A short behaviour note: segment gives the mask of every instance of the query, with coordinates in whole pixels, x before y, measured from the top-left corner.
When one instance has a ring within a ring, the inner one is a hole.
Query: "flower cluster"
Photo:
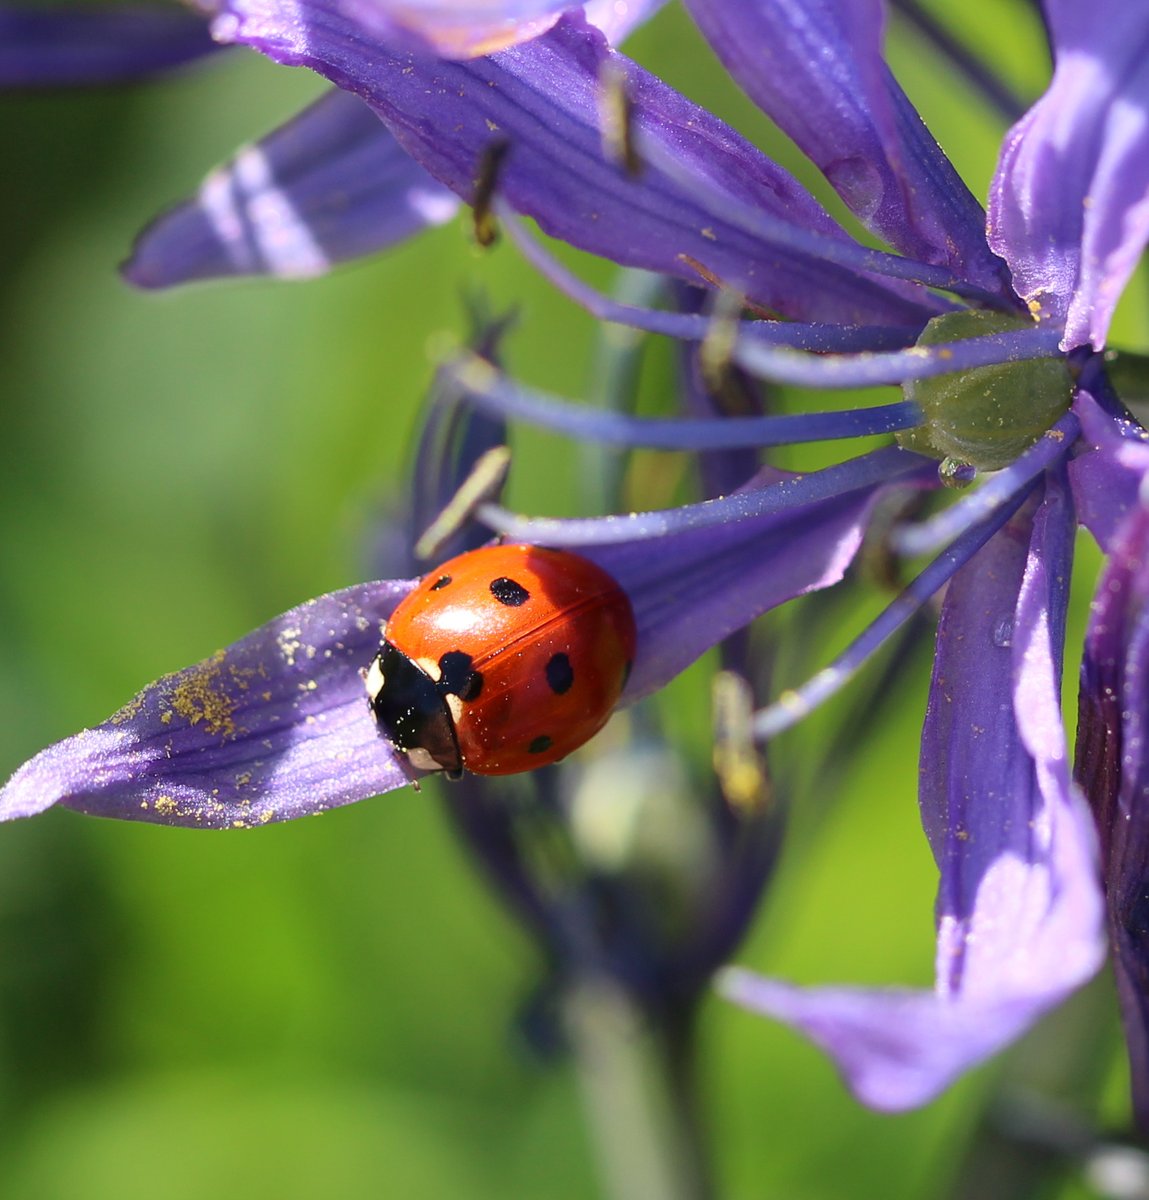
[[[1108,938],[1116,962],[1139,1117],[1149,1121],[1145,885],[1149,847],[1145,753],[1149,439],[1121,404],[1104,351],[1113,312],[1149,237],[1149,12],[1124,0],[1047,0],[1042,11],[1055,63],[1048,90],[1006,133],[985,212],[930,134],[882,57],[885,10],[880,0],[683,0],[732,78],[814,163],[857,220],[891,249],[873,250],[848,234],[803,186],[724,123],[612,47],[658,4],[593,4],[560,14],[555,4],[480,0],[450,6],[373,0],[214,0],[209,17],[214,38],[321,74],[335,89],[281,130],[247,149],[142,235],[124,271],[131,282],[153,288],[233,274],[310,274],[395,241],[471,202],[481,230],[496,218],[550,278],[603,319],[680,339],[693,381],[725,372],[813,391],[900,385],[904,398],[884,407],[775,416],[716,414],[713,387],[679,418],[656,420],[581,408],[515,387],[482,354],[450,368],[459,395],[490,418],[530,420],[584,439],[703,452],[721,482],[707,499],[678,509],[582,520],[528,520],[489,504],[478,510],[486,527],[507,538],[576,548],[611,573],[632,600],[639,647],[622,703],[634,704],[768,609],[839,582],[858,555],[875,513],[891,495],[916,495],[936,511],[884,532],[887,553],[926,564],[871,627],[805,685],[752,716],[752,736],[767,741],[838,689],[934,595],[943,594],[921,752],[921,815],[938,867],[936,984],[932,991],[802,988],[730,969],[720,985],[737,1002],[794,1025],[827,1050],[863,1101],[890,1110],[922,1103],[1019,1034],[1099,968]],[[20,769],[0,794],[3,817],[29,816],[56,804],[101,815],[219,829],[293,818],[405,786],[411,773],[370,721],[360,676],[394,607],[413,585],[406,579],[366,583],[305,603],[204,662],[158,681],[107,722],[50,748]],[[1078,751],[1072,772],[1060,701],[1068,592],[1076,528],[1086,527],[1108,557],[1085,644]],[[579,248],[678,282],[672,305],[623,304],[585,288],[526,235],[519,216]],[[893,443],[802,476],[745,467],[745,448],[856,437],[893,433]]]

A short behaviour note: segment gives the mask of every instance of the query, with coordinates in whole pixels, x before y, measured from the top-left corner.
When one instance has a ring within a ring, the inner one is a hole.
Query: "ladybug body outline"
[[[635,653],[636,629],[629,600],[615,580],[598,565],[573,552],[520,544],[496,544],[462,554],[425,576],[395,609],[386,625],[383,643],[365,678],[371,707],[382,731],[417,769],[444,771],[456,778],[464,769],[482,775],[512,774],[555,762],[583,744],[605,724],[624,688]]]

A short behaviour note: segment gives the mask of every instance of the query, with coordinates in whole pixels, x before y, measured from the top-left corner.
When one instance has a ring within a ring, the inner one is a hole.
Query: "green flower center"
[[[943,460],[952,467],[967,465],[983,472],[1003,468],[1039,439],[1068,408],[1072,397],[1072,378],[1063,358],[1045,358],[1001,363],[905,383],[905,397],[919,405],[924,415],[923,424],[896,434],[899,446]],[[1024,317],[982,311],[966,310],[942,315],[930,320],[915,345],[925,347],[1026,328],[1031,323]]]

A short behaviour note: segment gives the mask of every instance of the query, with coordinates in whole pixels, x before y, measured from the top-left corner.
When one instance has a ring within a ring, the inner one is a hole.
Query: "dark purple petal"
[[[831,1054],[857,1096],[878,1109],[901,1109],[926,1102],[970,1068],[1007,1043],[1097,970],[1103,950],[1095,839],[1086,808],[1070,782],[1059,701],[1061,659],[1074,522],[1067,488],[1052,472],[1038,512],[1029,509],[1000,531],[953,579],[946,595],[922,748],[921,817],[939,866],[937,975],[934,993],[835,988],[803,990],[737,973],[725,987],[741,1003],[795,1025]]]
[[[747,374],[731,364],[723,369],[720,387],[716,389],[706,349],[696,342],[680,341],[676,347],[677,409],[686,421],[699,427],[714,421],[761,419],[770,415],[772,399]],[[761,466],[761,456],[756,448],[744,446],[704,450],[699,447],[694,467],[703,498],[714,498],[733,493],[754,479]],[[732,641],[722,648],[723,670],[732,669],[745,678],[753,672],[747,658],[748,637],[742,636],[736,652]],[[697,313],[707,298],[697,289],[679,284],[674,289],[676,304],[688,313]],[[637,418],[621,411],[616,414],[629,421]]]
[[[455,192],[471,199],[481,164],[496,146],[505,148],[494,186],[498,196],[555,236],[620,263],[669,273],[693,282],[714,278],[765,307],[796,319],[918,325],[939,306],[920,287],[868,277],[777,241],[769,242],[713,215],[712,197],[724,194],[741,207],[765,212],[800,239],[813,232],[842,246],[859,249],[800,185],[721,122],[609,48],[600,33],[577,18],[566,18],[545,36],[485,59],[454,63],[415,54],[397,56],[371,40],[330,0],[288,5],[281,0],[232,0],[213,26],[218,38],[250,45],[282,63],[308,66],[368,101],[412,155]],[[638,144],[654,145],[678,165],[674,176],[651,164],[635,179],[603,149],[600,110],[608,68],[623,81],[633,104],[633,128]]]
[[[126,81],[182,65],[220,49],[211,39],[205,18],[176,9],[133,5],[120,8],[34,9],[0,9],[0,87],[18,88],[93,85]]]
[[[1003,298],[1011,296],[1006,270],[986,244],[984,213],[894,79],[882,57],[883,9],[878,0],[688,0],[688,8],[717,53],[743,88],[811,158],[859,218],[901,252],[926,262],[948,266],[958,275]]]
[[[106,722],[54,745],[22,766],[0,792],[0,819],[30,816],[56,804],[100,816],[204,828],[248,827],[320,812],[405,785],[411,778],[379,731],[370,711],[361,675],[376,651],[386,617],[411,585],[401,581],[357,585],[309,602],[281,616],[203,662],[158,680]]]
[[[1136,505],[1143,480],[1149,472],[1149,434],[1138,424],[1130,419],[1113,416],[1099,405],[1089,391],[1082,387],[1075,398],[1074,409],[1082,424],[1081,448],[1069,469],[1079,521],[1089,530],[1104,551],[1109,552],[1113,541],[1128,515]]]
[[[258,275],[305,277],[323,273],[338,263],[385,248],[429,226],[449,220],[459,205],[455,195],[435,180],[404,151],[372,110],[351,94],[333,90],[261,141],[242,149],[233,160],[209,175],[195,198],[164,214],[142,233],[122,271],[137,287],[158,288],[209,278]]]
[[[1082,667],[1076,771],[1093,807],[1101,839],[1115,970],[1130,1059],[1135,1107],[1141,1127],[1149,1126],[1149,752],[1149,498],[1144,485],[1139,499],[1114,536],[1093,604]]]
[[[607,568],[631,595],[640,637],[624,700],[629,703],[660,688],[717,643],[749,623],[755,617],[795,597],[839,582],[860,548],[866,524],[882,488],[871,486],[781,515],[670,536],[651,546],[596,547],[586,555]]]
[[[1043,317],[1065,326],[1063,346],[1067,349],[1087,343],[1103,347],[1114,308],[1149,238],[1149,8],[1122,0],[1103,0],[1084,6],[1077,0],[1053,0],[1045,6],[1055,44],[1055,72],[1048,91],[1007,135],[990,195],[990,242],[1012,269],[1015,289]]]
[[[470,514],[460,517],[459,497],[483,459],[492,451],[507,444],[507,422],[474,407],[445,366],[437,371],[422,409],[421,424],[412,463],[405,518],[402,557],[405,571],[423,571],[433,564],[415,556],[422,538],[438,524],[440,529],[446,513],[454,512],[456,516],[447,522],[451,530],[445,537],[433,539],[436,549],[426,551],[441,561],[480,546],[489,540],[489,530]],[[500,359],[500,344],[507,328],[514,322],[513,314],[500,321],[488,321],[475,328],[471,340],[474,353],[494,370]]]
[[[687,341],[702,341],[714,332],[714,314],[700,312],[679,312],[626,303],[595,290],[569,270],[534,237],[527,233],[520,218],[512,218],[506,222],[506,231],[530,263],[568,297],[599,319]],[[759,342],[822,353],[828,352],[878,351],[903,348],[912,345],[920,334],[920,326],[892,326],[823,324],[792,321],[766,321],[756,318],[732,322],[733,327],[750,342]]]

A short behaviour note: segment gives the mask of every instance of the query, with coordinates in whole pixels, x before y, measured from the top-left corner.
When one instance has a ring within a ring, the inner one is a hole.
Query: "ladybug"
[[[383,732],[415,767],[459,776],[463,769],[482,775],[513,774],[557,761],[583,744],[605,724],[625,685],[635,653],[636,629],[630,601],[612,577],[595,563],[568,551],[521,544],[495,544],[459,555],[424,577],[397,607],[386,624],[382,646],[365,676],[371,708]]]

